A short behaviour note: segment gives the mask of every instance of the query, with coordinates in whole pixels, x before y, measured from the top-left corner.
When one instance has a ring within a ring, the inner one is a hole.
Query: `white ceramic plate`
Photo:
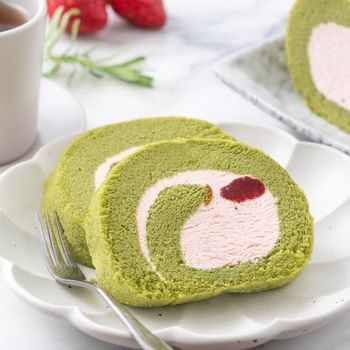
[[[242,96],[273,117],[284,123],[309,139],[321,143],[332,146],[350,155],[350,135],[342,131],[310,111],[305,105],[301,96],[293,89],[286,61],[286,55],[284,45],[284,38],[280,37],[271,41],[260,44],[244,51],[232,54],[218,62],[214,68],[217,75],[222,81]]]
[[[348,214],[350,210],[350,158],[335,149],[313,143],[301,142],[288,134],[273,128],[240,124],[225,124],[220,126],[239,139],[262,149],[288,170],[290,174],[307,194],[315,220],[315,247],[312,260],[301,275],[289,285],[273,291],[248,295],[225,295],[198,303],[153,309],[133,309],[136,315],[153,331],[174,346],[184,349],[243,349],[265,343],[271,339],[292,337],[315,329],[332,320],[350,306],[350,222]],[[136,347],[135,343],[120,322],[106,307],[102,302],[89,291],[75,288],[71,289],[58,285],[50,278],[43,265],[35,232],[33,217],[34,211],[39,210],[42,193],[42,184],[46,176],[52,171],[60,154],[71,137],[54,142],[46,146],[31,160],[15,166],[4,173],[0,178],[0,266],[7,282],[18,295],[31,304],[45,312],[65,319],[77,328],[101,340],[125,346]]]
[[[55,82],[46,78],[42,78],[39,102],[37,137],[34,144],[28,152],[15,162],[13,163],[0,166],[0,173],[8,168],[15,163],[32,158],[35,153],[45,144],[60,137],[79,133],[85,130],[86,126],[86,121],[85,114],[81,105],[69,91],[62,86]]]

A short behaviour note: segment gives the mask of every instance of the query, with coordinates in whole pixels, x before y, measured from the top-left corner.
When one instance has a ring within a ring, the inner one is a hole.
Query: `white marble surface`
[[[129,85],[105,79],[98,80],[85,76],[79,77],[70,89],[84,106],[87,114],[89,128],[108,123],[145,116],[170,115],[184,115],[206,119],[213,122],[232,121],[244,121],[251,123],[267,124],[285,128],[234,93],[217,80],[212,71],[212,63],[227,54],[268,37],[282,30],[292,0],[170,0],[166,2],[169,15],[168,26],[161,32],[149,32],[130,27],[120,20],[112,19],[108,30],[94,37],[81,40],[81,46],[89,45],[96,40],[103,40],[107,42],[106,53],[124,44],[133,44],[126,56],[134,53],[146,55],[148,59],[145,65],[156,78],[154,88],[150,89]],[[100,342],[80,332],[70,325],[40,313],[18,299],[4,284],[3,279],[0,275],[0,349],[23,350],[76,350],[97,349],[101,350],[118,349],[118,347]],[[350,348],[350,335],[348,331],[350,315],[345,315],[336,322],[320,330],[295,339],[274,341],[260,347],[267,350],[302,350],[306,349],[329,350],[343,350]],[[66,83],[63,77],[55,80]]]

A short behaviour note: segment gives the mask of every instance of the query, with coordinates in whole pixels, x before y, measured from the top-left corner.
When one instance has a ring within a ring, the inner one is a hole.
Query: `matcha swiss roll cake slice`
[[[203,121],[177,117],[168,118],[155,118],[138,120],[110,125],[89,131],[76,139],[66,148],[57,165],[55,170],[46,182],[43,203],[43,210],[50,212],[57,211],[63,226],[74,257],[80,263],[91,266],[91,258],[86,243],[83,223],[86,211],[92,196],[102,183],[112,166],[138,149],[143,145],[153,142],[169,139],[199,137],[233,139],[214,125]]]
[[[222,140],[206,140],[194,139],[161,142],[146,146],[115,166],[91,202],[85,222],[88,244],[100,285],[121,302],[135,306],[148,307],[182,303],[205,299],[223,293],[251,293],[279,287],[293,280],[302,270],[310,258],[313,241],[313,223],[309,211],[307,199],[285,170],[269,157],[260,151],[241,143]]]
[[[344,131],[350,133],[350,4],[350,0],[297,0],[290,14],[286,39],[286,45],[289,69],[295,89],[300,92],[309,108],[315,113]]]

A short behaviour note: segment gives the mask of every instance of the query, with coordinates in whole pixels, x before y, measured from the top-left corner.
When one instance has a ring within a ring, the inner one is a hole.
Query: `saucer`
[[[37,137],[32,147],[25,155],[13,162],[0,166],[0,173],[4,171],[11,166],[15,164],[32,158],[35,153],[45,144],[55,139],[66,136],[83,132],[86,128],[86,119],[85,114],[81,105],[69,91],[62,86],[46,78],[42,79],[39,105],[38,126]]]

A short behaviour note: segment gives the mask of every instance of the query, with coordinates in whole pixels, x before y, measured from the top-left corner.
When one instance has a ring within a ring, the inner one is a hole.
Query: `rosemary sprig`
[[[142,71],[136,68],[135,65],[145,60],[145,56],[138,56],[124,62],[116,64],[108,63],[116,54],[111,57],[99,59],[95,59],[91,56],[102,45],[96,45],[84,51],[80,51],[76,45],[76,41],[80,24],[80,19],[75,19],[72,25],[70,42],[66,49],[61,53],[56,53],[55,48],[65,31],[72,16],[76,16],[80,14],[80,9],[71,9],[63,14],[63,7],[61,6],[56,11],[47,30],[45,41],[44,56],[44,60],[50,62],[50,69],[44,73],[44,76],[51,78],[57,76],[60,72],[63,65],[70,65],[72,69],[67,82],[71,83],[74,78],[79,66],[95,77],[100,78],[107,76],[127,82],[144,86],[152,86],[153,78],[142,73]]]

